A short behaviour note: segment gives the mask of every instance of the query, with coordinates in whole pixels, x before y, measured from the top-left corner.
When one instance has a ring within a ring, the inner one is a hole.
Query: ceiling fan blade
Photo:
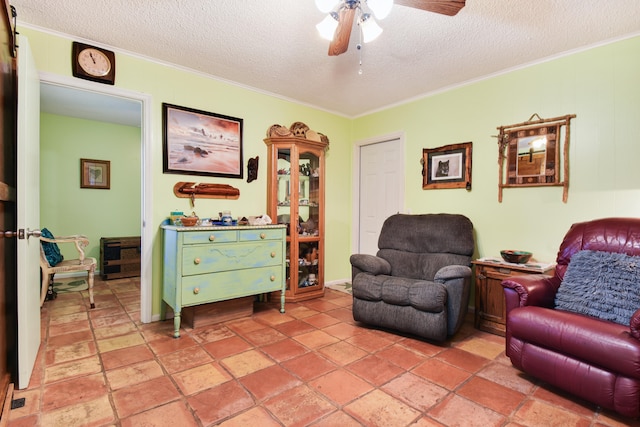
[[[355,8],[351,9],[345,8],[339,11],[339,22],[335,32],[334,37],[329,46],[328,55],[331,56],[337,56],[347,51],[356,11]]]
[[[465,0],[395,0],[395,4],[414,8],[445,15],[452,16],[456,15],[465,5]]]

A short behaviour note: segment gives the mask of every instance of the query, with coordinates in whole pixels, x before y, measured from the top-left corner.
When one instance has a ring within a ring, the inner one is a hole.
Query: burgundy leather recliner
[[[630,417],[640,417],[640,306],[629,320],[629,325],[624,325],[554,308],[555,294],[562,281],[572,256],[580,250],[588,250],[621,253],[632,256],[640,256],[640,218],[607,218],[574,224],[567,233],[558,251],[555,275],[528,275],[512,277],[502,282],[504,290],[507,316],[506,325],[506,353],[515,367],[543,381],[600,406]]]

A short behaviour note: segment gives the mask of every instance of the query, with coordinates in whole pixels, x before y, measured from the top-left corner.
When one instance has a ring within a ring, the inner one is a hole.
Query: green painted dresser
[[[285,278],[286,228],[282,225],[250,226],[202,226],[190,227],[162,225],[163,233],[163,301],[174,310],[174,337],[178,338],[180,334],[181,310],[185,307],[276,291],[281,291],[281,312],[284,313],[286,283]],[[161,319],[165,318],[166,305],[162,304]]]

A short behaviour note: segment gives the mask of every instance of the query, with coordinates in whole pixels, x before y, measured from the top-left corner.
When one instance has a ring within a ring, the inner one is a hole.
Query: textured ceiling
[[[328,42],[318,36],[315,26],[324,17],[310,0],[10,0],[17,10],[19,24],[48,29],[121,52],[132,53],[193,69],[219,78],[347,116],[354,117],[408,100],[571,51],[604,42],[640,34],[640,6],[637,0],[468,0],[466,5],[454,18],[396,5],[389,16],[379,24],[385,29],[381,36],[358,51],[355,47],[358,37],[354,31],[348,52],[337,57],[327,56]],[[358,73],[361,53],[362,74]]]

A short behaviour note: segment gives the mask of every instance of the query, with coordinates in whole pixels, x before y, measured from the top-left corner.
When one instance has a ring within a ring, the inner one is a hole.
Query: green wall
[[[539,261],[554,261],[562,238],[572,223],[602,217],[640,215],[640,121],[640,37],[635,37],[514,71],[354,120],[354,142],[400,130],[406,133],[406,207],[414,213],[429,212],[454,212],[466,214],[474,224],[477,242],[477,257],[498,256],[501,249],[530,250]],[[562,189],[558,187],[513,188],[504,190],[502,203],[498,203],[498,166],[497,127],[520,123],[528,120],[535,113],[546,119],[573,114],[577,117],[571,120],[569,191],[567,204],[562,202]],[[423,148],[432,148],[469,141],[473,141],[472,192],[462,189],[437,189],[423,190],[420,160]]]
[[[84,234],[91,240],[86,254],[99,260],[100,254],[99,242],[101,237],[139,236],[141,232],[141,137],[140,128],[42,113],[40,119],[40,156],[41,160],[40,175],[41,194],[40,201],[40,225],[48,228],[57,236]],[[92,189],[80,188],[80,158],[110,161],[110,189]],[[78,258],[73,244],[62,244],[61,250],[66,259]]]
[[[154,230],[152,262],[153,302],[152,313],[157,316],[160,312],[162,263],[160,225],[172,210],[191,211],[189,200],[176,198],[172,190],[175,182],[182,181],[228,184],[240,189],[240,196],[238,200],[198,199],[194,210],[201,217],[211,216],[223,210],[230,210],[234,216],[248,216],[266,212],[266,146],[263,141],[267,130],[273,124],[289,125],[300,120],[312,129],[327,135],[330,140],[330,148],[326,157],[327,176],[326,181],[326,280],[330,281],[348,277],[350,273],[348,262],[350,251],[350,217],[347,213],[350,206],[351,128],[352,120],[307,106],[285,100],[280,97],[223,82],[200,73],[116,52],[116,87],[152,96],[152,129],[153,149],[151,154],[153,169],[153,195],[152,222],[146,225]],[[244,180],[171,174],[162,174],[162,106],[164,102],[244,119],[243,162],[245,176]],[[71,39],[26,27],[19,27],[20,35],[28,37],[38,71],[56,74],[71,79]],[[248,158],[260,156],[258,180],[246,183],[246,163]],[[112,216],[102,226],[118,222],[118,216]]]
[[[147,94],[152,97],[153,167],[153,221],[149,226],[156,230],[172,209],[190,211],[188,200],[174,198],[172,188],[176,181],[194,180],[192,177],[162,173],[162,132],[161,103],[166,102],[244,119],[244,165],[250,157],[261,156],[258,181],[201,177],[198,182],[226,183],[240,188],[239,200],[197,200],[195,212],[206,217],[227,208],[235,215],[254,215],[265,211],[266,204],[266,149],[262,141],[269,126],[276,123],[289,126],[293,121],[301,121],[330,138],[331,143],[327,158],[326,232],[326,280],[331,281],[350,277],[352,186],[352,149],[355,142],[400,131],[406,135],[406,207],[414,213],[433,212],[458,212],[469,216],[474,224],[477,242],[477,256],[493,256],[505,248],[532,250],[540,261],[554,260],[561,239],[571,223],[603,216],[637,216],[640,211],[640,170],[634,163],[640,156],[640,85],[636,82],[640,71],[640,37],[635,37],[506,73],[366,116],[350,119],[211,78],[199,73],[118,53],[117,87]],[[568,202],[562,203],[562,188],[535,188],[505,189],[502,203],[498,203],[498,172],[497,127],[523,122],[535,113],[544,118],[576,114],[571,123],[570,164],[570,184]],[[463,189],[423,190],[420,160],[423,149],[468,141],[473,141],[473,189],[469,192]],[[21,28],[19,32],[29,38],[39,70],[71,77],[70,53],[72,40],[29,28]],[[161,245],[160,232],[155,231],[153,246],[153,314],[160,310]],[[113,216],[102,225],[117,221]]]

